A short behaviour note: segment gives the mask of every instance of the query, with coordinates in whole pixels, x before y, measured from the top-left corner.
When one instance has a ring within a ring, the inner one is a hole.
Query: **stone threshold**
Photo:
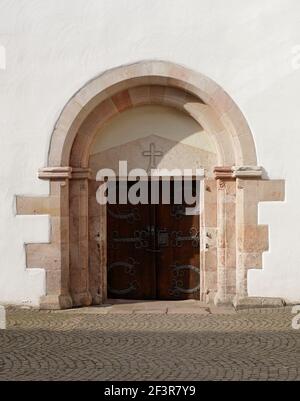
[[[234,307],[218,307],[194,300],[174,301],[162,301],[158,300],[150,301],[116,300],[108,300],[107,303],[102,305],[76,308],[62,311],[55,311],[55,313],[67,312],[68,313],[93,314],[105,315],[122,314],[126,315],[131,314],[141,315],[142,314],[150,314],[173,315],[179,314],[184,315],[189,315],[193,314],[197,315],[226,314],[236,313]]]
[[[244,297],[246,298],[236,299],[231,304],[227,303],[223,305],[208,304],[200,301],[194,300],[165,301],[157,300],[149,300],[145,301],[135,300],[109,299],[105,304],[99,305],[93,305],[86,307],[74,307],[71,309],[44,310],[37,307],[26,305],[2,305],[7,311],[20,310],[42,311],[46,313],[54,313],[97,314],[101,315],[112,314],[166,314],[170,315],[177,314],[217,315],[228,314],[234,314],[240,311],[245,311],[253,309],[281,309],[295,305],[299,305],[300,302],[288,302],[281,298],[259,297]]]

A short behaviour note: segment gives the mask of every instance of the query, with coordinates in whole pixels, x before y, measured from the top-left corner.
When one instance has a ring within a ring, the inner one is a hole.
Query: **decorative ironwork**
[[[168,230],[164,228],[165,229],[158,229],[156,233],[157,237],[158,245],[160,247],[167,247],[169,244],[169,234]]]
[[[140,249],[149,247],[150,242],[149,240],[150,236],[154,236],[155,234],[155,227],[153,226],[147,226],[146,229],[142,230],[135,230],[133,234],[133,237],[120,237],[118,231],[113,231],[113,237],[112,239],[113,243],[113,247],[116,248],[118,243],[133,243],[136,249]]]
[[[120,268],[124,268],[125,273],[129,276],[128,286],[127,288],[119,289],[112,288],[108,281],[107,287],[108,285],[108,291],[114,294],[119,295],[124,295],[129,293],[138,289],[138,283],[136,280],[136,271],[135,266],[140,263],[136,261],[132,258],[129,258],[127,262],[118,261],[113,263],[108,266],[108,275],[113,269]]]
[[[129,224],[133,224],[134,222],[139,221],[141,220],[141,216],[140,216],[138,208],[132,208],[128,211],[125,211],[120,213],[116,213],[114,212],[108,207],[107,209],[110,216],[114,218],[119,219],[126,220]]]
[[[165,247],[169,246],[169,238],[171,238],[171,243],[173,247],[182,247],[185,241],[191,241],[194,248],[200,247],[200,234],[198,230],[193,227],[190,229],[188,234],[185,234],[181,231],[172,231],[170,234],[167,229],[158,229],[156,230],[154,226],[147,226],[146,229],[140,230],[135,230],[132,237],[120,237],[119,232],[115,230],[112,234],[112,238],[113,248],[117,248],[117,243],[133,243],[136,249],[146,248],[150,246],[150,238],[153,237],[153,243],[157,241],[158,247]]]
[[[181,265],[176,262],[175,264],[171,265],[173,274],[172,285],[171,289],[169,289],[169,293],[171,297],[172,296],[179,297],[182,293],[185,294],[192,294],[200,290],[200,272],[199,268],[189,264],[185,265]],[[198,274],[199,278],[198,284],[195,287],[191,288],[185,288],[184,285],[183,280],[184,274],[184,270],[189,270]]]
[[[184,242],[188,241],[192,241],[192,245],[195,249],[196,248],[200,246],[200,234],[198,230],[194,227],[192,227],[189,231],[189,235],[185,235],[182,231],[172,231],[171,235],[172,239],[172,245],[175,247],[182,247]]]
[[[174,216],[176,220],[181,220],[185,215],[186,217],[186,207],[184,205],[180,204],[176,205],[177,204],[173,205],[171,210],[170,214],[173,218]]]

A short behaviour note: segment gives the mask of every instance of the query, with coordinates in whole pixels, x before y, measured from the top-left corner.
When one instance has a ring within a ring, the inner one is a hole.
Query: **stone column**
[[[89,289],[89,240],[88,205],[90,169],[72,168],[72,175],[70,183],[70,289],[74,307],[75,306],[89,306],[92,302],[92,298]]]
[[[31,252],[27,254],[28,263],[31,258],[38,261],[38,265],[45,267],[46,275],[46,295],[41,298],[39,306],[43,309],[64,309],[72,307],[72,301],[69,291],[69,180],[71,176],[71,167],[55,167],[53,168],[46,168],[39,171],[39,178],[50,180],[49,212],[50,216],[51,230],[50,244],[36,244],[31,246]]]
[[[217,292],[214,301],[216,305],[223,305],[230,304],[231,306],[235,293],[235,262],[235,249],[236,245],[235,230],[235,180],[232,174],[232,167],[216,167],[214,170],[215,178],[217,181]]]
[[[92,297],[92,301],[94,305],[105,303],[107,294],[107,275],[106,270],[107,260],[106,217],[106,213],[107,209],[106,204],[101,204],[97,202],[96,195],[97,190],[102,183],[91,179],[89,187],[89,274],[90,290]]]

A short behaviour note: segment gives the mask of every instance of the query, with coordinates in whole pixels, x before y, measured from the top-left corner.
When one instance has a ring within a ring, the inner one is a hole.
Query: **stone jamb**
[[[232,208],[227,207],[230,205],[235,205],[235,199],[230,201],[229,201],[231,192],[230,187],[235,180],[234,179],[231,166],[221,166],[214,169],[215,178],[217,181],[217,292],[214,301],[216,305],[221,305],[231,304],[234,296],[232,289],[235,285],[232,279],[232,273],[229,269],[234,267],[229,264],[229,253],[232,249],[232,242],[235,242],[235,237],[232,232],[235,228],[235,213],[232,213]]]

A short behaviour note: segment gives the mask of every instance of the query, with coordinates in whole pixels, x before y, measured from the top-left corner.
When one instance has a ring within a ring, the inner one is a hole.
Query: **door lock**
[[[167,229],[159,229],[158,231],[157,229],[158,245],[160,247],[167,247],[169,244],[169,234]]]

